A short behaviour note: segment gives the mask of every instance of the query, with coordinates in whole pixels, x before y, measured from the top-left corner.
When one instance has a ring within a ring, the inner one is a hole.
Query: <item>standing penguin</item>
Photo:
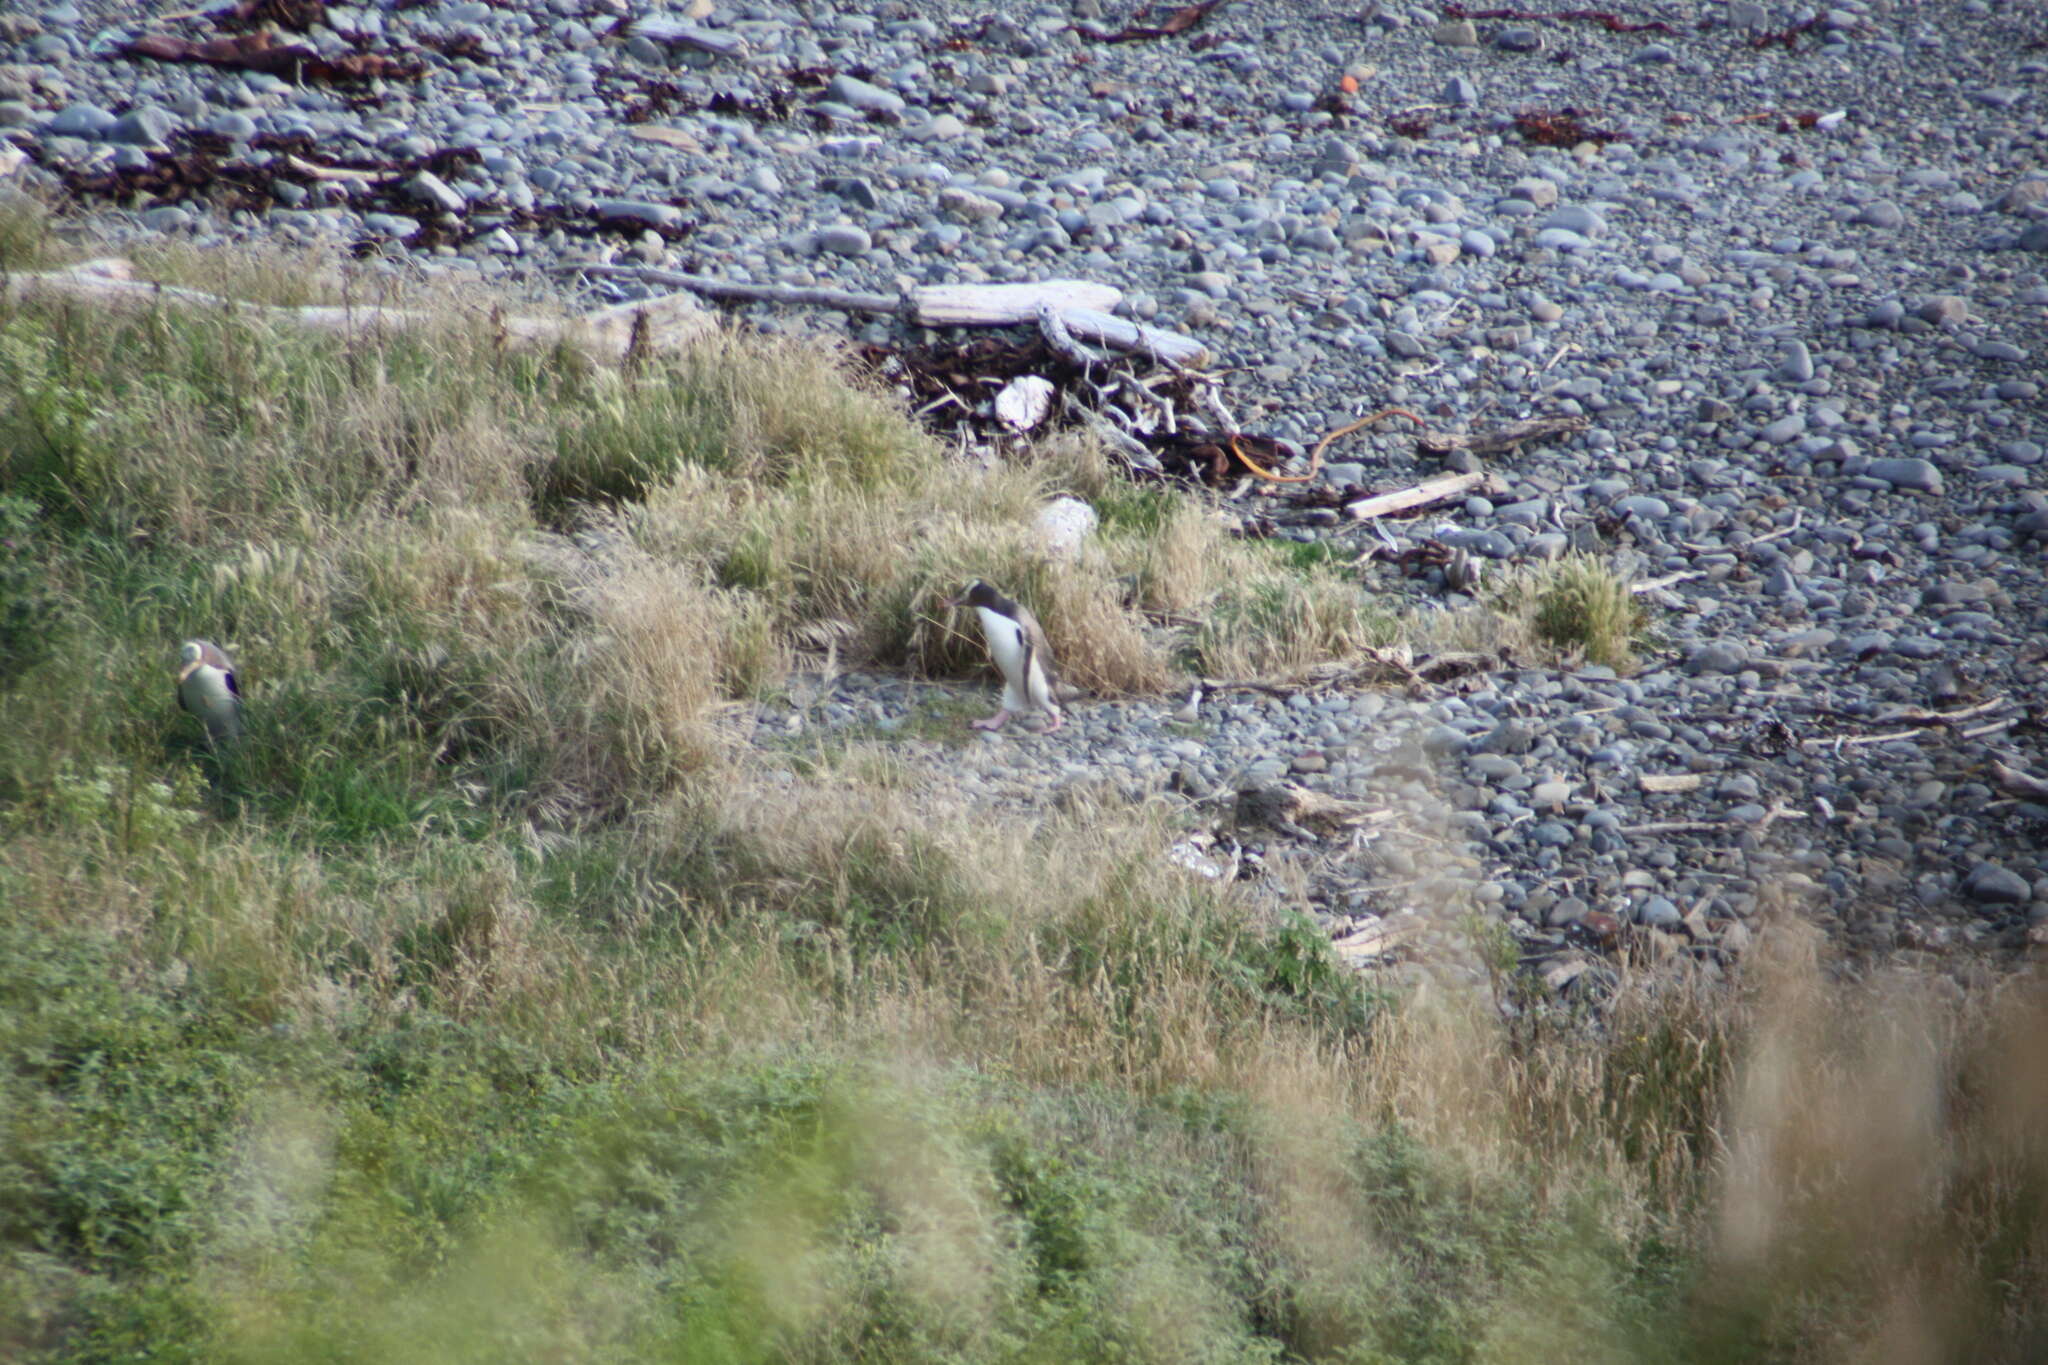
[[[1064,721],[1054,695],[1055,680],[1051,653],[1040,624],[1028,608],[1000,594],[981,580],[972,581],[957,598],[945,599],[947,607],[972,606],[978,615],[987,647],[1005,681],[1002,707],[993,717],[972,722],[974,729],[1000,730],[1013,713],[1038,708],[1051,718],[1041,733],[1057,730]]]
[[[210,741],[216,745],[236,739],[241,735],[240,696],[231,661],[218,647],[204,640],[192,640],[182,644],[177,689],[180,707],[198,716],[206,728]]]

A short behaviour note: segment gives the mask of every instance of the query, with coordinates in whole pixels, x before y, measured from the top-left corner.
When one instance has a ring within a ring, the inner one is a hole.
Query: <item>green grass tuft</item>
[[[1648,616],[1625,582],[1593,558],[1573,555],[1546,568],[1533,588],[1533,628],[1539,638],[1559,649],[1573,652],[1590,662],[1625,671],[1633,665],[1636,648],[1648,626]]]

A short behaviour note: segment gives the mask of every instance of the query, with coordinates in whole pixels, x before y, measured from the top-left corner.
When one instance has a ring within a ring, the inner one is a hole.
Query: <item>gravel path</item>
[[[908,284],[1081,276],[1123,287],[1129,314],[1200,335],[1223,359],[1246,426],[1301,443],[1388,403],[1415,408],[1450,430],[1539,415],[1584,415],[1588,430],[1499,463],[1507,488],[1396,531],[1403,544],[1431,534],[1484,560],[1529,561],[1590,547],[1641,578],[1683,575],[1655,596],[1663,647],[1636,676],[1509,670],[1425,699],[1366,693],[1210,698],[1194,725],[1171,720],[1179,701],[1082,706],[1057,736],[931,740],[933,688],[849,675],[761,715],[757,738],[846,725],[903,731],[899,751],[972,799],[1032,805],[1078,783],[1180,798],[1196,826],[1215,826],[1239,789],[1284,781],[1396,816],[1331,832],[1220,833],[1185,855],[1255,866],[1282,846],[1312,869],[1307,900],[1341,938],[1410,912],[1437,926],[1460,901],[1497,911],[1558,990],[1601,979],[1615,945],[1721,967],[1776,906],[1818,919],[1858,952],[2048,951],[2048,804],[1999,783],[1997,763],[2048,776],[2048,12],[2034,2],[1613,3],[1611,25],[1563,4],[1491,19],[1396,5],[1235,0],[1177,37],[1109,42],[1135,15],[1106,5],[712,4],[658,10],[585,0],[325,7],[325,22],[288,38],[334,61],[369,51],[418,65],[418,76],[338,85],[114,54],[143,32],[216,37],[214,18],[141,21],[134,4],[79,0],[0,15],[0,134],[30,152],[29,179],[67,182],[110,238],[333,240],[401,267],[464,270],[538,291],[568,287],[555,267],[593,261],[657,264],[744,280],[890,291]],[[1323,477],[1381,490],[1440,472],[1398,427],[1348,438]],[[1441,577],[1374,566],[1367,587],[1427,608],[1460,602]],[[892,323],[751,309],[754,324],[900,341]],[[307,175],[292,157],[402,170],[387,186]],[[1358,540],[1360,531],[1299,525],[1284,534]]]

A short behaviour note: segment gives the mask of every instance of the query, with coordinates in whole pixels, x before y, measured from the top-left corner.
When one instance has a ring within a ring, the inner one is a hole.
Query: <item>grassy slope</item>
[[[711,719],[726,700],[776,687],[791,651],[829,641],[844,654],[947,674],[974,657],[928,603],[971,573],[1027,586],[1074,671],[1105,690],[1156,688],[1183,659],[1216,669],[1285,668],[1387,637],[1338,573],[1229,543],[1186,507],[1122,487],[1083,449],[963,480],[892,408],[797,352],[722,342],[620,382],[564,355],[507,357],[462,331],[355,347],[187,313],[112,320],[58,305],[0,312],[0,1355],[23,1360],[1545,1360],[2024,1352],[2039,1341],[2048,1086],[2027,1039],[2044,1018],[2017,988],[1957,1008],[1934,997],[1844,994],[1788,952],[1741,1000],[1629,993],[1598,1033],[1543,1015],[1374,996],[1336,966],[1311,927],[1272,922],[1157,856],[1168,831],[1146,810],[1079,809],[1039,828],[977,825],[886,780],[886,745],[855,744],[776,774],[721,742]],[[220,758],[169,698],[176,642],[203,633],[237,650],[251,700],[249,741]],[[1017,525],[1049,487],[1091,495],[1106,514],[1103,548],[1059,569],[1033,559]],[[535,533],[572,522],[605,531],[602,574]],[[1218,624],[1203,638],[1162,645],[1138,614],[1195,609]],[[14,264],[34,234],[0,225]]]

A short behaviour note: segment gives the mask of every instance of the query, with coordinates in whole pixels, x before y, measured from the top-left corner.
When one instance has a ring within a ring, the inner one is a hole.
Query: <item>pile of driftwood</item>
[[[1267,535],[1308,518],[1322,524],[1373,521],[1495,487],[1492,476],[1480,471],[1453,472],[1388,492],[1321,480],[1323,457],[1335,442],[1394,417],[1418,427],[1417,452],[1434,458],[1501,453],[1527,441],[1553,438],[1584,428],[1585,418],[1536,418],[1477,435],[1433,430],[1421,415],[1403,408],[1385,408],[1337,428],[1306,450],[1284,439],[1243,430],[1225,399],[1222,377],[1207,370],[1208,349],[1196,338],[1115,315],[1122,293],[1112,286],[1079,280],[924,286],[893,295],[820,287],[759,284],[649,267],[592,264],[561,267],[564,272],[683,290],[713,300],[828,309],[897,318],[907,325],[945,333],[920,344],[867,344],[859,353],[876,375],[896,387],[922,422],[968,449],[992,453],[1029,434],[1074,426],[1091,430],[1141,478],[1182,480],[1216,489],[1232,500],[1260,495],[1242,520],[1246,534]],[[961,334],[960,329],[1007,329],[1002,335]]]
[[[1138,472],[1190,474],[1216,484],[1234,475],[1261,476],[1277,482],[1306,482],[1313,475],[1285,476],[1270,467],[1289,455],[1270,439],[1245,434],[1224,402],[1221,378],[1204,370],[1210,353],[1199,339],[1116,315],[1123,292],[1114,286],[1079,280],[922,286],[894,295],[818,287],[747,283],[651,267],[594,264],[561,267],[564,272],[679,289],[718,301],[770,303],[899,318],[907,326],[952,333],[955,329],[1020,328],[1011,338],[952,337],[918,346],[867,346],[862,355],[879,376],[898,386],[921,420],[968,443],[994,443],[1049,428],[1078,425],[1092,428]]]

